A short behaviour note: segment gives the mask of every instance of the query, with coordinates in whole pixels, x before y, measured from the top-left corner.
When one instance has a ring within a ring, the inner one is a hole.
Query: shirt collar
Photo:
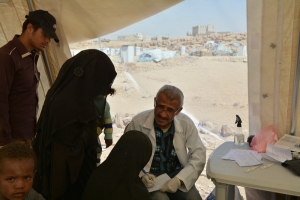
[[[33,51],[29,52],[24,45],[18,38],[20,35],[15,35],[12,41],[16,47],[16,48],[19,52],[20,53],[22,58],[24,58],[30,55],[40,54],[34,49]]]
[[[174,124],[174,120],[173,120],[170,126],[166,132],[165,131],[166,135],[170,134],[174,135],[175,129]],[[154,118],[154,128],[157,129],[158,128],[162,130],[156,122]]]

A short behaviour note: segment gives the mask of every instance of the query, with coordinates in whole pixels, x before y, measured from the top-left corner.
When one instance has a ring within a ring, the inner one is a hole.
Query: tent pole
[[[300,68],[300,29],[298,33],[299,34],[298,39],[298,49],[296,61],[296,65],[294,79],[293,97],[292,101],[291,118],[291,129],[290,133],[291,135],[295,135],[296,134],[297,120],[297,114],[298,104],[297,104],[299,96],[299,86]]]
[[[27,0],[27,6],[28,4],[29,11],[33,11],[34,10],[33,5],[31,0]]]
[[[46,54],[45,50],[40,51],[42,52],[42,56],[45,67],[45,69],[49,82],[50,88],[53,83],[54,82],[53,79],[51,72],[49,63],[48,58]],[[27,6],[28,4],[29,11],[34,11],[33,4],[31,0],[26,0],[27,2]]]

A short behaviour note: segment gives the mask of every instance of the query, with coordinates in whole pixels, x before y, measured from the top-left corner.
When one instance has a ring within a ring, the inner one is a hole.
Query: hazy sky
[[[199,25],[206,25],[210,24],[215,26],[215,31],[218,32],[224,31],[239,32],[246,32],[246,0],[186,0],[166,10],[151,17],[134,24],[108,35],[101,37],[102,38],[117,39],[117,35],[127,35],[139,32],[146,35],[152,36],[185,36],[187,32],[192,33],[192,27]]]

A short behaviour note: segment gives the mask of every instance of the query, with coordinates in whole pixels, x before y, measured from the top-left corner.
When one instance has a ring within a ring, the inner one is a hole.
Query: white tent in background
[[[121,58],[121,62],[124,63],[134,62],[134,46],[124,45],[122,46],[121,47],[120,52]]]
[[[247,56],[247,46],[241,45],[243,46],[238,46],[238,52],[237,50],[238,56]]]

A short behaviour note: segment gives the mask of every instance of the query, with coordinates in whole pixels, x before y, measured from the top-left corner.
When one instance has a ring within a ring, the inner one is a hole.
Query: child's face
[[[21,159],[6,159],[2,161],[0,168],[0,196],[1,198],[1,194],[6,198],[10,200],[22,200],[29,192],[32,187],[33,180],[35,172],[34,167],[34,163],[33,159],[28,158],[25,158]]]

